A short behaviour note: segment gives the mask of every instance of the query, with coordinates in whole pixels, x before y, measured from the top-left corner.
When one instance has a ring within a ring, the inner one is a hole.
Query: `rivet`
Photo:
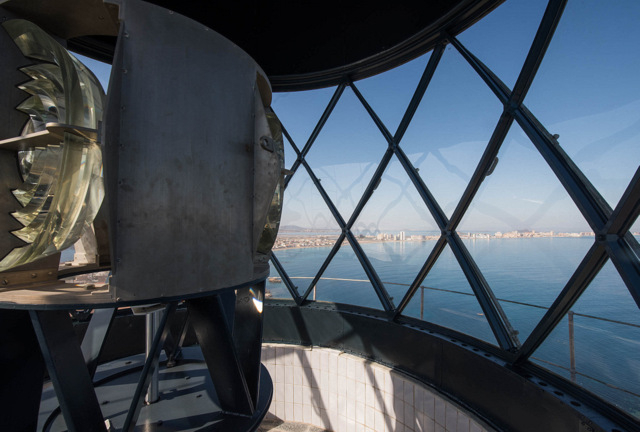
[[[128,70],[126,69],[122,69],[122,72],[125,74],[129,73],[128,72]]]
[[[122,299],[119,297],[117,297],[116,300],[116,302],[120,302]]]
[[[53,275],[53,273],[54,272],[50,271],[48,273],[49,276]]]
[[[126,38],[129,38],[129,33],[128,32],[124,32],[123,36]]]
[[[6,279],[3,279],[2,284],[4,285],[8,285],[9,283],[10,282]]]
[[[31,278],[36,278],[37,276],[37,274],[35,273],[31,273]]]

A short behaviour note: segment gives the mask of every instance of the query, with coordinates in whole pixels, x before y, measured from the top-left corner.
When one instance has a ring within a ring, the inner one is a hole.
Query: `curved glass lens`
[[[275,242],[278,232],[281,217],[282,209],[284,185],[284,179],[282,174],[276,188],[268,212],[265,226],[259,241],[257,251],[263,254],[268,254],[271,250]],[[275,148],[280,164],[280,170],[284,169],[284,146],[282,130],[277,116],[271,111],[266,114],[270,131],[275,144]]]
[[[102,173],[102,154],[99,144],[65,131],[63,139],[47,146],[19,152],[19,164],[24,183],[19,189],[12,192],[23,208],[11,214],[25,227],[12,233],[29,244],[11,251],[0,263],[0,272],[58,252],[70,246],[77,241],[91,224],[97,213],[104,196]],[[64,48],[37,26],[25,20],[11,20],[2,24],[25,57],[45,62],[20,68],[31,80],[17,87],[31,95],[16,108],[30,116],[22,132],[22,136],[46,130],[47,123],[59,123],[86,128],[97,129],[103,113],[104,92],[95,76]]]

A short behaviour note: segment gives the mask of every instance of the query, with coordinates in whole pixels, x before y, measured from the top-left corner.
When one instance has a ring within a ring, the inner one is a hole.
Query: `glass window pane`
[[[306,159],[314,173],[322,182],[323,187],[346,222],[349,218],[359,201],[384,154],[389,146],[373,121],[351,89],[347,88],[332,113],[311,149]]]
[[[272,108],[300,150],[302,150],[335,91],[335,87],[308,91],[277,93],[273,93]]]
[[[428,53],[405,64],[378,75],[356,82],[355,85],[383,122],[391,134],[395,133],[403,117],[430,57],[432,53]]]
[[[503,110],[498,100],[456,50],[448,46],[418,109],[400,145],[409,158],[414,167],[418,168],[424,181],[445,213],[450,216],[458,203],[474,172]]]
[[[637,168],[640,157],[640,84],[637,72],[640,67],[640,51],[637,44],[640,39],[640,2],[603,2],[591,0],[580,2],[568,2],[558,28],[525,101],[527,106],[552,134],[558,134],[560,143],[568,154],[610,204],[614,208]],[[620,30],[612,32],[612,28]]]
[[[341,231],[337,223],[304,168],[302,166],[291,179],[284,193],[282,218],[278,234],[273,250],[290,278],[298,289],[299,294],[303,294],[329,253],[330,249],[335,243]],[[286,289],[281,281],[282,285],[281,289],[274,287],[274,297],[277,291],[282,291],[283,295],[290,296],[282,290]],[[272,269],[272,277],[278,277]],[[278,279],[274,279],[274,284],[278,284]]]
[[[545,10],[547,4],[547,0],[511,0],[505,2],[485,17],[458,36],[461,43],[496,74],[510,89],[514,86],[532,43]]]
[[[404,311],[404,315],[422,319],[429,322],[461,332],[495,345],[496,341],[490,326],[473,292],[452,251],[447,244],[436,263]]]
[[[325,301],[348,304],[378,309],[383,309],[379,299],[354,252],[350,245],[346,241],[336,255],[322,276],[313,292],[309,298],[321,301]]]
[[[578,265],[594,242],[594,235],[571,199],[544,160],[516,123],[514,123],[503,144],[498,155],[499,161],[491,175],[487,176],[461,223],[458,232],[465,241],[471,254],[502,306],[515,330],[519,331],[521,342],[525,340],[568,281]]]
[[[532,357],[532,361],[578,384],[640,419],[640,358],[638,354],[640,347],[640,315],[636,304],[613,265],[608,262],[574,306],[570,314],[563,319]],[[573,338],[570,336],[572,327]]]

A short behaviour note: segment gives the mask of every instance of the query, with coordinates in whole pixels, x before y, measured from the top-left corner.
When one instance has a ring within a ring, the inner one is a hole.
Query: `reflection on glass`
[[[573,202],[542,157],[517,124],[513,124],[499,152],[499,161],[492,174],[486,177],[460,225],[458,231],[465,241],[469,251],[495,294],[521,340],[527,337],[563,288],[594,241],[593,233]]]
[[[471,178],[500,117],[503,108],[495,96],[456,50],[450,47],[445,50],[431,82],[425,93],[416,113],[403,138],[400,145],[445,213],[450,217]]]
[[[353,250],[349,244],[345,242],[322,276],[314,290],[309,298],[314,300],[349,304],[377,309],[382,309],[382,305],[368,278],[365,273]]]
[[[530,48],[546,7],[547,1],[527,0],[511,0],[505,2],[481,20],[457,36],[461,43],[494,72],[509,88],[513,88]]]
[[[284,186],[284,176],[280,173],[280,178],[276,187],[272,201],[268,211],[264,229],[259,241],[257,252],[264,254],[268,254],[271,250],[276,240],[281,217]],[[273,112],[268,112],[266,115],[271,134],[276,146],[275,150],[278,156],[280,163],[279,168],[281,173],[285,165],[284,156],[284,145],[282,131],[279,120]]]
[[[346,222],[349,219],[371,179],[379,163],[388,147],[387,143],[364,108],[351,89],[347,87],[310,150],[306,159],[316,176],[321,180],[321,184]]]
[[[61,142],[53,143],[45,148],[35,148],[19,153],[20,168],[25,183],[13,193],[23,208],[12,214],[25,227],[12,233],[29,244],[11,251],[0,263],[0,272],[24,264],[67,248],[80,238],[84,230],[88,229],[98,211],[104,195],[102,176],[102,153],[98,144],[70,133],[65,133]],[[104,92],[94,75],[65,49],[38,27],[25,20],[9,20],[2,25],[26,57],[46,62],[20,68],[31,80],[18,87],[31,96],[16,108],[29,115],[29,120],[23,129],[22,135],[44,131],[48,122],[60,123],[92,129],[97,129],[103,113]]]
[[[640,419],[640,359],[636,354],[640,348],[640,318],[636,304],[613,265],[608,262],[573,307],[571,313],[563,319],[540,347],[533,355],[532,361],[584,387]]]
[[[640,156],[640,85],[637,72],[640,67],[638,44],[640,37],[640,2],[602,2],[595,0],[587,0],[579,2],[568,2],[556,32],[525,101],[526,106],[545,126],[550,133],[559,135],[558,142],[611,206],[615,207],[638,167]],[[609,30],[613,27],[623,29],[624,38]]]
[[[401,232],[405,232],[407,236],[416,235],[439,235],[439,229],[437,225],[402,166],[397,160],[392,159],[375,190],[354,224],[352,231],[357,234],[374,237],[378,240],[384,240],[379,235],[397,235]]]
[[[495,345],[495,338],[481,307],[478,302],[476,297],[449,246],[446,247],[404,311],[404,315],[420,319],[467,334]]]
[[[414,93],[415,88],[418,84],[430,57],[430,52],[406,63],[389,70],[382,74],[375,75],[356,82],[355,85],[369,104],[393,136],[396,132]]]

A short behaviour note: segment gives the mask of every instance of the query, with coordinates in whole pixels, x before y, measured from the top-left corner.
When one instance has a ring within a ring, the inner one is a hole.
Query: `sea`
[[[640,311],[615,267],[609,260],[573,307],[573,344],[569,343],[569,317],[564,318],[531,358],[533,362],[576,383],[640,419]],[[500,238],[462,239],[518,335],[520,342],[524,342],[567,283],[594,241],[594,237],[541,237],[537,238]],[[465,333],[487,342],[497,345],[483,312],[452,251],[447,246],[404,311],[404,315],[418,318]],[[415,241],[361,242],[362,247],[395,304],[399,304],[437,242],[432,241]],[[382,305],[350,245],[344,243],[310,294],[308,299],[344,303],[380,309]],[[276,249],[276,255],[301,294],[307,290],[311,281],[330,252],[331,247]],[[292,298],[284,284],[277,279],[280,275],[272,268],[267,288],[273,298]],[[575,363],[572,374],[571,355],[572,344]]]

